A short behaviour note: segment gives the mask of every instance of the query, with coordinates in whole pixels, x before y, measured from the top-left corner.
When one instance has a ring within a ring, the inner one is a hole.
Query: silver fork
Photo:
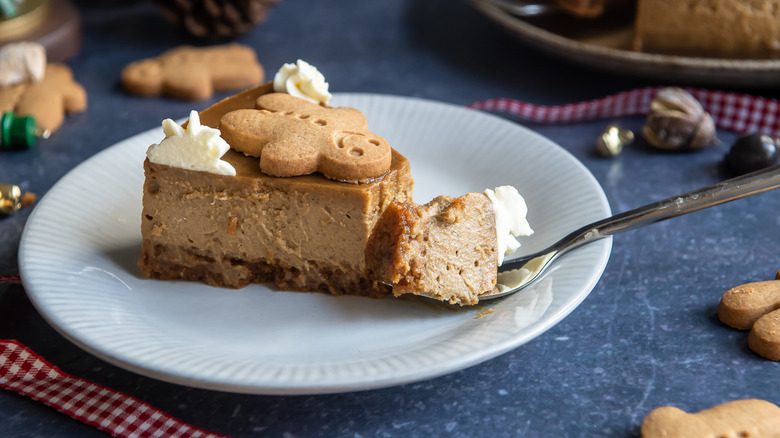
[[[494,299],[518,292],[536,283],[547,273],[555,260],[571,250],[612,235],[646,226],[657,222],[767,191],[780,187],[780,164],[730,179],[641,207],[589,224],[569,234],[547,249],[519,258],[506,261],[498,269],[500,278],[508,272],[523,269],[528,270],[520,283],[502,291],[480,295],[479,301]]]

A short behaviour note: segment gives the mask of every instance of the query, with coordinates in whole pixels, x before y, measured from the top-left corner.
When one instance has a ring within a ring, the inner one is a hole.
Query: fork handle
[[[518,259],[516,261],[526,260],[554,250],[550,261],[569,250],[611,235],[640,228],[657,222],[767,191],[780,187],[780,165],[776,165],[675,196],[609,217],[582,227],[560,240],[547,250]],[[515,261],[510,259],[505,265]]]
[[[610,235],[639,228],[654,223],[764,192],[780,187],[780,164],[750,173],[662,200],[651,204],[628,211],[594,223],[581,229],[587,229],[604,236]]]

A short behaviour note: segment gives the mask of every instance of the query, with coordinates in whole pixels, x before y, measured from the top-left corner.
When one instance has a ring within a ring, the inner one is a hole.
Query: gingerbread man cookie
[[[46,68],[43,78],[38,81],[21,83],[0,89],[0,112],[11,111],[19,115],[29,115],[34,117],[39,128],[52,132],[60,127],[66,114],[84,111],[87,105],[87,98],[86,93],[82,86],[75,82],[70,69],[66,65],[55,63],[49,63]]]
[[[125,89],[130,93],[145,96],[165,95],[174,98],[185,100],[201,100],[211,97],[215,91],[235,90],[259,84],[264,78],[264,71],[252,48],[234,43],[226,45],[198,48],[190,46],[183,46],[172,49],[157,57],[134,62],[125,67],[121,74],[121,81]]]
[[[255,109],[233,110],[222,117],[220,124],[221,135],[233,148],[247,155],[260,157],[260,170],[272,176],[286,177],[310,174],[318,171],[328,178],[341,181],[356,183],[381,176],[389,170],[391,163],[391,149],[386,140],[368,131],[365,116],[358,110],[351,108],[336,108],[324,107],[284,93],[273,93],[258,97]]]
[[[657,408],[650,412],[641,425],[641,438],[675,438],[748,437],[780,437],[780,408],[767,401],[755,399],[747,399],[728,402],[694,414],[687,413],[677,408],[668,406]]]
[[[725,292],[719,305],[718,312],[719,319],[724,323],[734,328],[742,330],[750,330],[748,337],[748,347],[765,358],[776,361],[780,360],[780,280],[749,283],[732,288]]]

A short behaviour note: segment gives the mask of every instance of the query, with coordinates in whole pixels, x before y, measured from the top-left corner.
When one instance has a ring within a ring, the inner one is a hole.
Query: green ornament
[[[39,131],[35,119],[31,116],[17,116],[10,112],[5,112],[0,117],[0,149],[22,149],[31,147],[35,142],[38,137],[48,137],[48,131]]]

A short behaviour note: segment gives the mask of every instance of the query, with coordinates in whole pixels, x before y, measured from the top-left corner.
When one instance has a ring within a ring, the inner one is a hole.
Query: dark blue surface
[[[198,426],[227,435],[289,437],[470,436],[638,436],[641,421],[653,407],[670,404],[692,412],[738,398],[758,397],[780,405],[779,364],[759,357],[746,348],[746,333],[733,330],[718,322],[715,309],[724,290],[746,282],[772,279],[780,265],[780,192],[770,192],[617,236],[606,272],[589,297],[566,319],[535,340],[495,359],[443,377],[394,388],[346,394],[289,397],[241,395],[188,388],[141,377],[108,364],[80,350],[51,329],[31,305],[21,286],[0,285],[0,337],[20,340],[65,371],[119,389]],[[320,1],[284,0],[273,10],[266,23],[237,41],[253,46],[271,75],[282,63],[304,58],[325,73],[333,91],[367,92],[422,97],[461,105],[486,98],[510,97],[542,104],[559,104],[595,98],[626,89],[659,83],[582,68],[525,47],[461,1]],[[0,153],[0,182],[10,182],[41,195],[74,166],[117,141],[159,125],[165,117],[185,117],[193,106],[203,108],[227,94],[196,104],[165,99],[128,97],[118,86],[119,73],[126,64],[184,43],[199,44],[171,26],[149,2],[79,1],[86,36],[81,52],[68,63],[90,97],[87,112],[70,117],[54,136],[30,150]],[[614,160],[596,156],[594,141],[609,120],[562,126],[527,125],[574,153],[601,183],[615,213],[718,181],[727,176],[722,159],[736,134],[720,131],[721,145],[696,153],[671,154],[655,151],[639,141]],[[89,437],[105,434],[15,393],[0,390],[0,436]],[[0,274],[16,272],[18,241],[31,207],[0,221]],[[641,116],[616,120],[638,133],[643,123]],[[754,93],[776,98],[776,90],[749,90]]]

